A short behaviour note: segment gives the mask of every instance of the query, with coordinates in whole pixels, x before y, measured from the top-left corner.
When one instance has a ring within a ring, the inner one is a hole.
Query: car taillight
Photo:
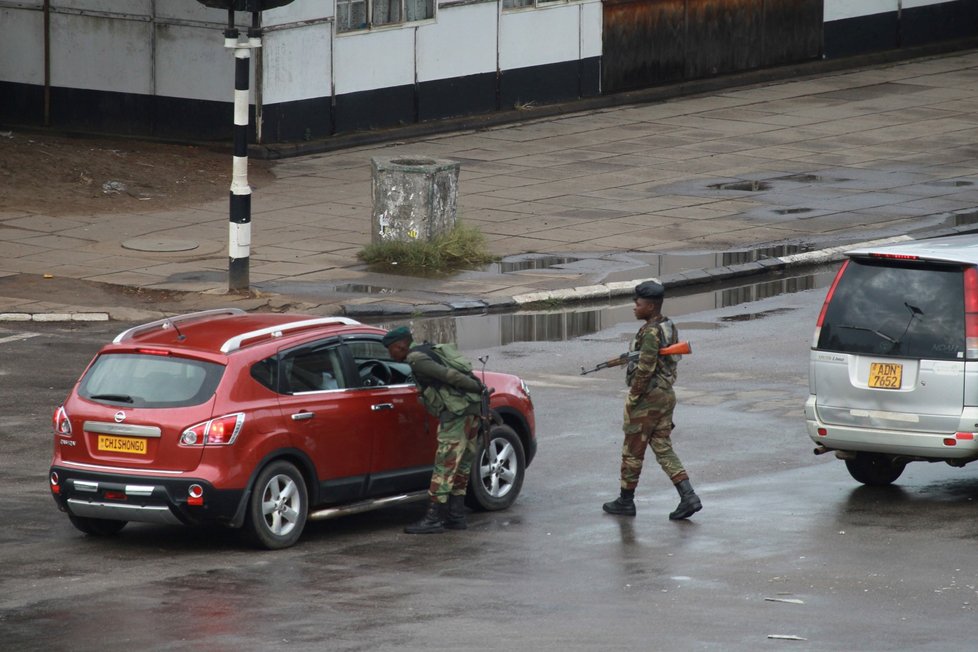
[[[811,348],[816,349],[820,338],[821,328],[830,302],[833,296],[839,282],[850,262],[848,258],[842,265],[836,275],[829,289],[819,314],[814,333]]]
[[[216,418],[196,424],[185,429],[181,435],[180,444],[188,446],[208,446],[229,445],[233,444],[243,425],[245,418],[244,413],[237,413]]]
[[[964,287],[966,354],[967,359],[978,359],[978,269],[972,266],[964,269]]]
[[[56,410],[53,416],[53,427],[56,434],[69,437],[72,435],[72,431],[70,421],[66,412],[63,406],[59,406]]]

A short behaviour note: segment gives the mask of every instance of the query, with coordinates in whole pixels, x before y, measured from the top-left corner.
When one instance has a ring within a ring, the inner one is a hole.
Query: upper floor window
[[[376,26],[393,25],[408,22],[418,21],[434,18],[434,0],[337,0],[336,13],[337,32],[344,32],[369,29]]]

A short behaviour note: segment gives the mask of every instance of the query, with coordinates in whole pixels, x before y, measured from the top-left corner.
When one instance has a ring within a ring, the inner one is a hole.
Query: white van
[[[811,349],[809,379],[810,394],[805,407],[807,429],[818,454],[834,451],[857,481],[871,485],[888,485],[898,478],[909,461],[943,461],[958,467],[978,459],[978,270],[978,236],[956,236],[850,251],[829,290],[817,322]]]

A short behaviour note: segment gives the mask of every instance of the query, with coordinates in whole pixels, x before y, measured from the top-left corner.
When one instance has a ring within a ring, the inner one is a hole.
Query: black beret
[[[663,299],[665,292],[665,288],[659,283],[655,281],[647,281],[640,284],[635,287],[635,294],[636,298],[640,298],[652,300]]]
[[[394,343],[405,339],[409,340],[413,339],[410,329],[406,326],[400,326],[388,331],[382,338],[382,344],[387,347]]]

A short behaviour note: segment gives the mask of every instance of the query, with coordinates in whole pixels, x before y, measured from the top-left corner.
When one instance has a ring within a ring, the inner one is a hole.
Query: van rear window
[[[825,314],[818,342],[819,349],[859,354],[930,359],[963,359],[965,348],[964,292],[963,271],[961,267],[911,264],[896,264],[892,261],[873,261],[853,259],[840,280]]]
[[[93,401],[147,408],[168,408],[198,405],[210,399],[222,377],[224,369],[222,365],[200,360],[170,356],[113,353],[100,355],[82,379],[79,386],[79,395]]]

